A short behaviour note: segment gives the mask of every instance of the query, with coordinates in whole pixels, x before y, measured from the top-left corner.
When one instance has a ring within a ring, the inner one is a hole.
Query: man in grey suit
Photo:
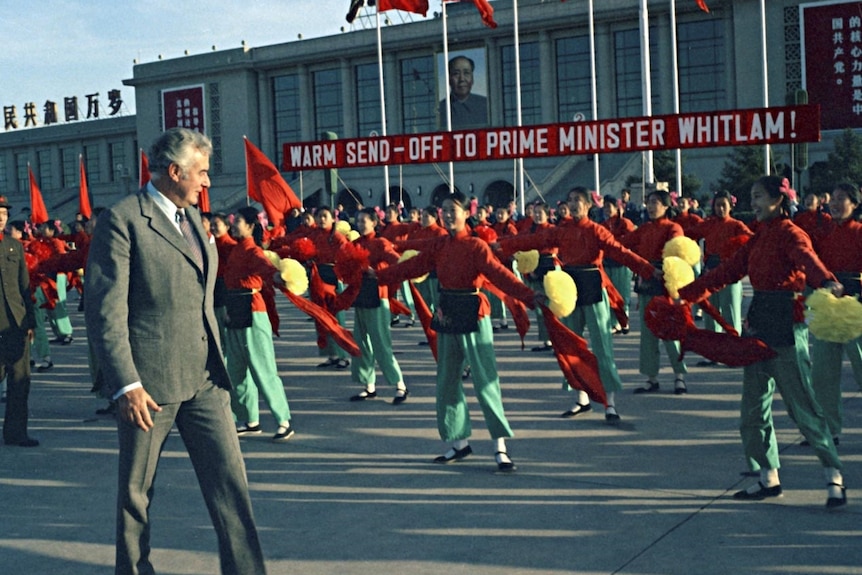
[[[209,186],[208,169],[212,147],[209,139],[197,132],[177,127],[166,132],[153,144],[149,158],[152,181],[135,195],[125,198],[101,214],[93,236],[86,270],[85,311],[87,328],[108,392],[116,399],[119,443],[119,480],[115,574],[145,575],[155,573],[149,559],[149,512],[157,463],[171,428],[175,423],[188,451],[216,531],[223,574],[261,575],[266,571],[254,521],[243,460],[230,408],[230,383],[223,359],[212,301],[218,254],[207,238],[195,206],[203,186]]]

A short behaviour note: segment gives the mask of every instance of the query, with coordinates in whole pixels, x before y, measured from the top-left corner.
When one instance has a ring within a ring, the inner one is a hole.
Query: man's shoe
[[[240,437],[244,436],[253,435],[257,435],[262,433],[260,424],[254,425],[243,424],[237,428],[237,433]]]
[[[752,492],[745,490],[738,491],[732,497],[737,500],[754,501],[759,501],[771,497],[777,497],[782,495],[782,488],[780,484],[772,487],[765,487],[759,480],[758,482],[759,490]]]
[[[276,433],[271,440],[274,442],[284,442],[289,440],[295,433],[293,428],[289,424],[286,426],[279,426]]]
[[[567,418],[571,418],[586,412],[591,411],[591,403],[585,404],[576,404],[572,409],[562,413],[560,417]]]
[[[29,437],[24,437],[26,438],[16,441],[3,441],[6,445],[22,447],[28,448],[31,447],[35,447],[40,445],[39,441],[33,438]]]
[[[461,460],[472,454],[472,447],[468,445],[462,449],[458,449],[452,448],[444,454],[437,457],[433,460],[434,463],[441,464],[446,464],[455,461]]]
[[[350,401],[353,402],[363,401],[373,399],[377,397],[377,391],[370,391],[364,390],[358,394],[351,396]]]

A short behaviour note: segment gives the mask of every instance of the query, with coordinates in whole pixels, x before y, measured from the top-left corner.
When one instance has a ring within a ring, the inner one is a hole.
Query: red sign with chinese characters
[[[821,122],[823,130],[832,130],[862,127],[862,2],[822,2],[800,5],[804,67],[804,86],[808,92],[808,102],[821,105],[822,113]]]
[[[307,169],[352,168],[432,162],[498,160],[525,157],[545,157],[654,150],[812,142],[820,141],[820,108],[815,105],[804,105],[641,117],[527,126],[441,132],[283,144],[283,171],[294,171]]]
[[[164,130],[177,127],[189,128],[204,133],[204,85],[190,86],[162,91],[163,117],[163,126]]]

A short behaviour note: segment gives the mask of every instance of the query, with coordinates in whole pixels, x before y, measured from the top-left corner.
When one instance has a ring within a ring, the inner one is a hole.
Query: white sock
[[[606,394],[607,398],[607,404],[609,408],[613,408],[615,405],[615,392],[609,392]]]
[[[611,414],[618,415],[617,413],[614,405],[609,404],[606,409],[606,414]]]
[[[766,487],[772,487],[776,486],[780,484],[778,473],[778,469],[772,469],[762,468],[760,471],[760,482]]]
[[[494,440],[495,442],[495,451],[497,452],[501,452],[506,453],[507,451],[505,440],[505,438],[498,438]]]
[[[454,441],[452,445],[455,450],[461,450],[467,447],[468,443],[469,443],[467,439],[461,439],[463,440],[458,440]]]
[[[397,391],[402,392],[406,391],[406,386],[403,381],[399,381],[396,385],[396,387]]]
[[[579,390],[578,392],[578,396],[577,403],[580,405],[589,405],[590,403],[589,397],[585,391]]]
[[[376,391],[376,387],[374,383],[368,383],[370,384],[366,384],[366,389],[365,391],[369,394],[373,393]]]
[[[498,438],[494,440],[495,442],[495,461],[498,463],[511,463],[511,460],[508,455],[505,440],[505,438]]]
[[[827,486],[828,498],[835,498],[839,499],[843,497],[841,486],[844,486],[842,472],[836,468],[830,467],[824,467],[824,474],[828,484]]]

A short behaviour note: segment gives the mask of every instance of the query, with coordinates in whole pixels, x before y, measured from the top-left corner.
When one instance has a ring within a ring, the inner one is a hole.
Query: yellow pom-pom
[[[663,259],[670,257],[677,257],[683,259],[689,266],[694,266],[700,262],[701,256],[700,246],[693,240],[684,236],[678,236],[665,243],[662,254]]]
[[[539,261],[539,254],[538,250],[531,250],[525,252],[521,251],[514,253],[514,259],[517,264],[518,271],[523,274],[531,273],[537,269]]]
[[[278,269],[280,264],[281,258],[275,252],[268,250],[263,251],[265,257]]]
[[[347,236],[351,230],[351,227],[349,223],[343,220],[339,220],[335,225],[335,230],[343,235]]]
[[[553,312],[556,317],[561,318],[568,316],[574,311],[577,299],[577,289],[573,279],[569,274],[561,270],[552,270],[546,274],[543,281],[545,293],[549,301],[548,307]]]
[[[358,239],[360,236],[359,232],[355,230],[351,229],[347,234],[347,236],[348,240],[352,242]]]
[[[399,258],[398,262],[400,263],[414,257],[420,253],[419,251],[410,249],[411,250],[405,250]],[[414,284],[420,283],[426,280],[429,274],[425,274],[421,276],[416,278],[411,278]]]
[[[281,277],[284,281],[288,290],[295,295],[302,295],[308,290],[308,278],[305,267],[296,260],[289,258],[284,258],[280,260],[279,268]]]
[[[837,298],[827,289],[817,289],[806,300],[806,304],[809,308],[806,312],[806,319],[808,323],[810,332],[820,340],[837,343],[846,343],[862,336],[862,304],[856,298],[848,296]]]
[[[693,282],[695,278],[692,266],[680,257],[672,256],[664,258],[662,267],[664,283],[669,295],[674,299],[679,298],[678,290],[683,287]]]

